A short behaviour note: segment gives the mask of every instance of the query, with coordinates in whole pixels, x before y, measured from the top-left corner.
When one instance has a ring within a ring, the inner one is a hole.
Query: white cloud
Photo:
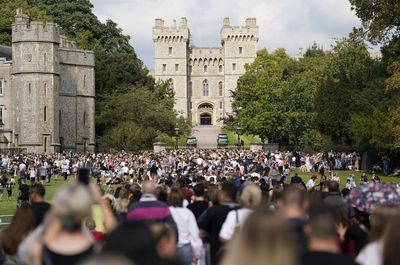
[[[328,49],[334,42],[333,38],[346,36],[352,29],[352,27],[360,25],[360,21],[351,10],[348,0],[92,0],[94,7],[94,13],[103,21],[109,18],[118,23],[125,34],[132,36],[131,43],[139,56],[149,68],[153,67],[153,46],[151,36],[155,18],[163,18],[167,24],[171,24],[173,19],[179,21],[180,17],[187,17],[190,30],[193,37],[193,43],[197,46],[220,46],[219,33],[223,18],[229,16],[232,25],[238,25],[243,24],[246,17],[256,17],[260,30],[260,40],[257,48],[266,47],[269,51],[283,46],[289,53],[296,53],[299,47],[309,47],[314,41]]]

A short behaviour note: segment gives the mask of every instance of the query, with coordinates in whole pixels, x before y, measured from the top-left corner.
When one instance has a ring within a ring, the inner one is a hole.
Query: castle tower
[[[34,21],[30,21],[28,16],[24,15],[20,9],[15,17],[15,21],[12,25],[12,48],[13,62],[12,66],[13,82],[15,97],[15,103],[14,116],[16,127],[14,133],[16,147],[26,148],[28,152],[43,152],[47,153],[57,151],[59,147],[59,118],[57,114],[59,113],[59,73],[58,52],[60,40],[59,29],[55,24]]]
[[[223,47],[225,59],[224,63],[225,85],[225,91],[224,105],[226,113],[232,113],[230,91],[235,90],[237,85],[237,81],[241,75],[245,74],[245,66],[252,63],[256,57],[257,44],[259,37],[259,29],[256,23],[256,18],[247,18],[244,26],[231,26],[230,23],[229,18],[225,18],[223,22],[223,26],[220,32],[221,39],[221,43]]]
[[[187,88],[188,84],[187,62],[190,33],[187,24],[186,18],[181,18],[179,26],[176,25],[176,21],[174,19],[172,27],[165,27],[163,19],[156,19],[153,29],[153,39],[155,51],[155,63],[154,76],[156,80],[170,81],[170,88],[175,92],[175,108],[181,116],[188,119],[189,108]]]

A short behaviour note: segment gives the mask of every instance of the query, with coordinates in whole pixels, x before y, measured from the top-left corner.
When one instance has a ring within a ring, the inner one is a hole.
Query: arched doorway
[[[204,113],[200,115],[200,125],[212,125],[212,118],[210,114],[208,113]]]
[[[208,103],[203,103],[198,106],[198,120],[200,125],[212,125],[213,123],[213,114],[214,108],[212,104]]]

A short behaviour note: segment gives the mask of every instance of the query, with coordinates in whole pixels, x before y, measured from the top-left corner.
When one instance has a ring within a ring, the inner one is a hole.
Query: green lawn
[[[224,133],[228,135],[229,142],[229,146],[236,146],[238,141],[238,137],[236,133],[236,132],[229,130],[226,128],[222,128],[222,133]],[[261,142],[260,138],[257,136],[247,135],[245,134],[240,136],[240,139],[243,140],[244,144],[245,147],[249,147],[251,143],[256,142]]]

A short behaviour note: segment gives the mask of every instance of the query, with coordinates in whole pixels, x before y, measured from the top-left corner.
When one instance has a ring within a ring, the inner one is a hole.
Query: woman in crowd
[[[394,217],[400,213],[400,207],[392,205],[381,205],[374,209],[370,217],[371,221],[371,226],[370,243],[365,246],[361,251],[357,257],[356,262],[362,265],[382,265],[383,250],[384,246],[383,240],[385,231]]]
[[[297,259],[296,254],[294,234],[289,224],[285,218],[277,213],[269,210],[259,210],[250,214],[237,236],[233,237],[231,244],[229,244],[224,257],[220,265],[242,265],[246,264],[257,265],[295,265]]]
[[[400,234],[398,230],[400,226],[400,214],[398,213],[394,216],[387,229],[383,240],[384,247],[383,248],[383,260],[382,265],[395,265],[399,264],[400,257],[400,253],[398,249],[398,247],[400,244]]]
[[[168,204],[170,207],[171,214],[176,224],[177,224],[178,232],[177,257],[186,265],[190,265],[194,259],[194,261],[199,260],[202,246],[202,242],[199,236],[199,229],[194,214],[188,209],[183,207],[183,196],[180,190],[176,189],[172,189],[168,196]]]
[[[227,216],[219,234],[220,239],[223,243],[227,243],[233,236],[234,234],[244,223],[249,214],[253,212],[260,204],[262,199],[262,196],[260,187],[254,184],[247,184],[244,188],[240,196],[240,204],[243,208],[229,212]]]
[[[89,217],[91,213],[91,207],[93,200],[88,188],[82,185],[75,184],[63,188],[58,191],[55,196],[52,208],[52,220],[50,220],[42,236],[41,241],[34,246],[31,253],[32,257],[32,265],[66,265],[75,264],[93,254],[94,250],[94,242],[88,231],[84,229],[82,225],[85,218]]]
[[[24,202],[16,211],[10,225],[1,233],[0,242],[0,253],[0,264],[5,265],[15,265],[21,264],[20,258],[18,257],[17,252],[20,244],[25,237],[34,229],[35,225],[35,216],[33,211],[31,207],[28,203]]]

